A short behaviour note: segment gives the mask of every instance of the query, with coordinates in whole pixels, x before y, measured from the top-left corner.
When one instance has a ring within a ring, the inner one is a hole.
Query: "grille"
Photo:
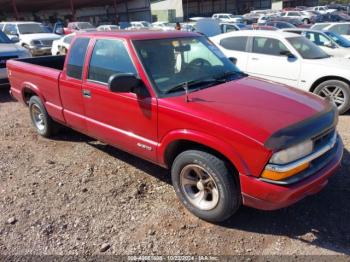
[[[45,46],[52,46],[53,42],[53,40],[41,40],[41,43]]]
[[[6,68],[6,64],[7,60],[18,58],[17,56],[0,56],[0,68]]]
[[[319,136],[313,139],[314,140],[314,144],[315,150],[319,149],[320,148],[329,142],[334,136],[336,132],[335,129],[331,129],[331,130],[325,132]]]

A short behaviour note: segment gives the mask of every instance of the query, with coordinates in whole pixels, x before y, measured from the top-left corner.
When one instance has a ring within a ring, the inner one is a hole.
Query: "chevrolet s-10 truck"
[[[340,164],[343,152],[343,144],[336,130],[338,118],[337,110],[329,101],[299,90],[245,75],[204,36],[194,33],[178,32],[130,31],[126,32],[99,32],[78,34],[73,41],[67,56],[30,58],[7,61],[7,65],[12,95],[29,107],[30,117],[37,132],[44,137],[52,136],[60,124],[68,127],[171,170],[172,182],[178,197],[185,207],[198,217],[211,222],[219,222],[231,217],[242,204],[262,210],[273,210],[283,208],[320,191]]]

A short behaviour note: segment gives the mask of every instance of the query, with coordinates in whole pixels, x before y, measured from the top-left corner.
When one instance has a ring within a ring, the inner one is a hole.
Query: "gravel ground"
[[[182,254],[203,255],[248,255],[263,254],[267,255],[304,254],[350,254],[350,115],[341,116],[339,126],[339,130],[346,146],[342,167],[331,179],[327,187],[320,193],[283,210],[271,212],[265,212],[243,207],[232,219],[220,225],[209,224],[194,217],[179,203],[171,186],[169,173],[163,169],[106,145],[69,130],[51,140],[39,137],[31,127],[27,108],[11,99],[5,90],[0,90],[0,255],[44,254],[67,255],[117,254],[128,255],[178,255]]]

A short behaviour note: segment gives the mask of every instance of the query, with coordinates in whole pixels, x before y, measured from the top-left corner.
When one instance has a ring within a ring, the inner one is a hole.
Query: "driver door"
[[[112,39],[97,39],[94,46],[90,59],[83,86],[83,94],[86,113],[87,126],[89,134],[98,139],[121,149],[132,153],[149,160],[156,161],[157,133],[157,102],[156,98],[151,96],[145,86],[142,94],[138,93],[118,93],[110,91],[108,85],[109,78],[116,73],[127,73],[138,74],[124,40]]]

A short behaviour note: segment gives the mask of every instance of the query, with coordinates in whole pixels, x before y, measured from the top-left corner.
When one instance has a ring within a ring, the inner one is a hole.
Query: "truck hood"
[[[198,91],[189,94],[190,101],[186,103],[184,95],[170,98],[160,99],[160,106],[175,108],[185,114],[202,119],[240,133],[262,144],[269,140],[270,136],[280,130],[312,117],[325,110],[329,107],[328,102],[312,94],[301,91],[297,89],[251,77],[248,77]]]
[[[21,35],[20,37],[21,41],[25,41],[40,40],[56,40],[61,38],[61,36],[55,34],[49,33],[42,33],[38,34],[31,34]]]

